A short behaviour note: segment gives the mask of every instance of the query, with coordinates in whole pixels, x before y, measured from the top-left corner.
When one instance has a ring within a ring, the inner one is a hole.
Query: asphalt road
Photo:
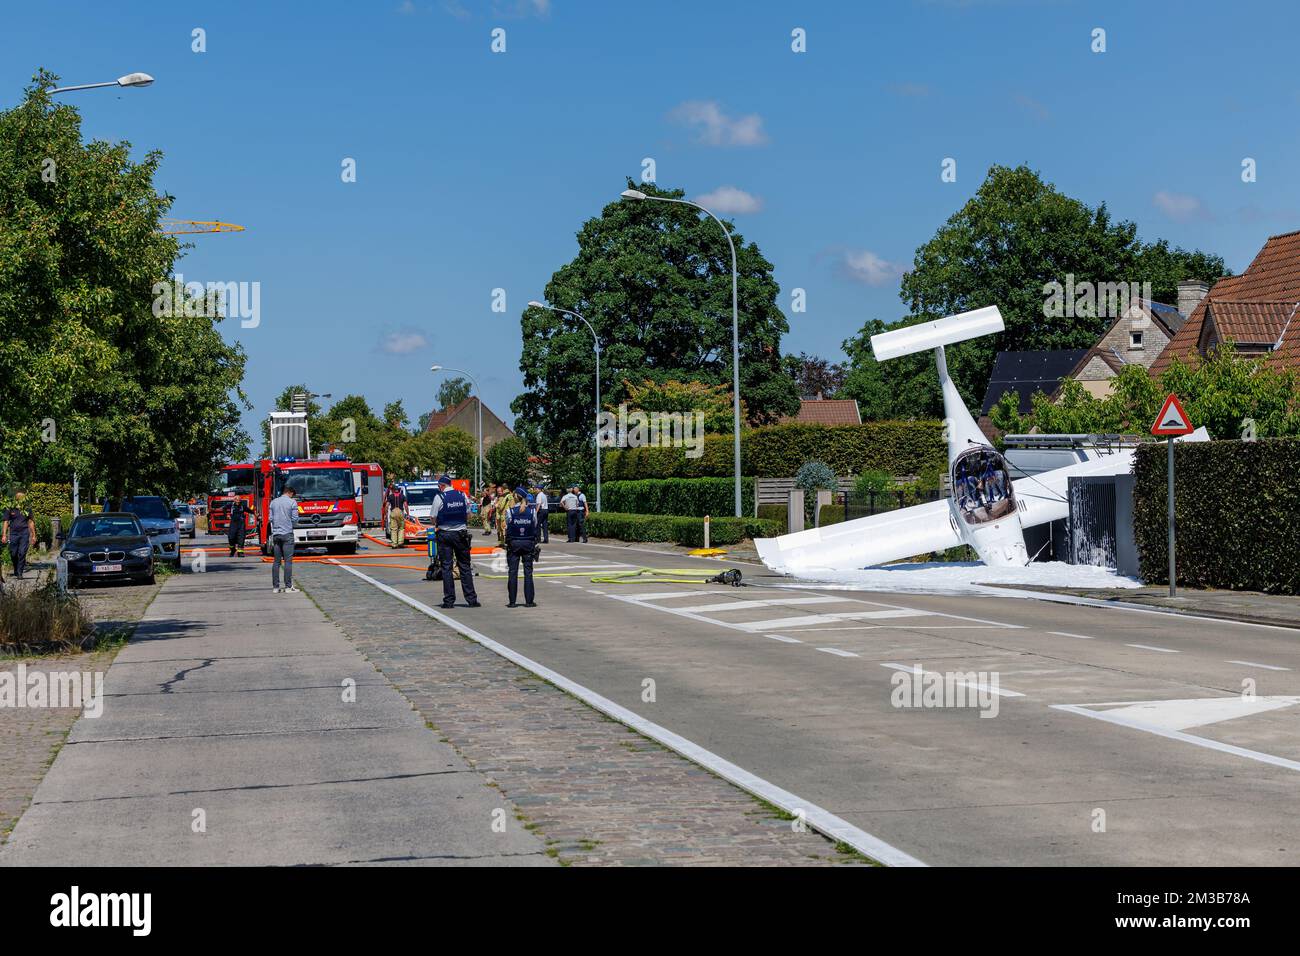
[[[742,564],[749,586],[645,583],[593,584],[591,575],[641,566],[721,570],[726,564],[611,545],[547,545],[538,578],[538,609],[505,608],[504,562],[479,559],[481,609],[457,606],[448,616],[932,865],[1169,865],[1300,864],[1300,705],[1300,634],[1293,630],[999,596],[888,594],[803,585]],[[961,694],[984,689],[975,706],[899,706],[895,681],[923,681],[907,672],[919,667],[924,674],[966,674]],[[419,570],[367,566],[354,568],[434,608],[442,586],[424,581]],[[364,563],[423,565],[421,555]],[[369,544],[363,554],[392,554]]]

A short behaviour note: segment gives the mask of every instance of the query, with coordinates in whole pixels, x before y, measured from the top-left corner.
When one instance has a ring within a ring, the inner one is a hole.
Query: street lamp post
[[[732,263],[732,301],[733,319],[732,328],[733,362],[733,429],[734,461],[734,511],[736,517],[742,517],[742,501],[740,427],[739,347],[738,338],[738,272],[736,251],[730,232],[717,216],[702,205],[687,200],[649,195],[638,190],[628,189],[620,193],[623,198],[642,200],[652,200],[687,205],[702,211],[716,222],[722,230],[729,244]]]
[[[476,399],[477,411],[476,421],[478,450],[476,464],[476,472],[475,476],[476,492],[482,489],[483,463],[483,452],[482,421],[481,417],[482,407],[481,390],[475,378],[467,371],[435,364],[429,370],[433,372],[446,371],[465,375],[469,377],[474,386]]]
[[[596,372],[595,376],[596,396],[596,429],[595,433],[596,449],[596,511],[601,512],[601,447],[599,421],[601,410],[601,391],[600,364],[601,348],[598,336],[590,322],[583,316],[575,311],[561,308],[536,301],[531,301],[527,304],[531,307],[549,310],[573,316],[581,321],[592,334],[595,348]]]
[[[148,74],[140,72],[135,72],[123,76],[113,81],[53,88],[48,92],[52,94],[106,87],[117,87],[121,88],[136,87],[145,87],[150,85],[154,82],[154,78]]]

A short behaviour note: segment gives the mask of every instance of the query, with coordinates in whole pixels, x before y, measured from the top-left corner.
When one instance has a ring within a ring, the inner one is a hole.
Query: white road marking
[[[1300,762],[1228,744],[1215,740],[1151,725],[1111,712],[1091,710],[1082,705],[1050,705],[1055,709],[1120,725],[1217,751],[1300,772]]]
[[[1227,660],[1226,663],[1235,664],[1250,667],[1274,671],[1290,671],[1291,669],[1286,667],[1239,660]]]
[[[1024,697],[1024,694],[1003,688],[993,688],[983,681],[974,681],[954,680],[953,683],[961,686],[970,687],[988,693],[992,693],[998,696],[1011,698]],[[894,670],[919,674],[933,673],[938,676],[946,679],[946,675],[941,672],[927,672],[919,665],[907,665],[896,663],[881,663],[882,667]],[[962,671],[959,673],[966,673],[969,671]]]
[[[794,638],[777,634],[766,634],[765,637],[781,642],[795,644],[802,644],[803,642]]]
[[[1140,649],[1164,653],[1180,653],[1177,650],[1153,646],[1134,643],[1126,643],[1125,646]]]
[[[860,620],[892,619],[908,617],[928,616],[930,612],[915,610],[889,610],[885,611],[863,611],[779,618],[748,622],[737,622],[738,627],[748,630],[766,630],[776,627],[784,628],[799,627],[816,624],[827,624],[839,621]]]
[[[926,866],[920,860],[855,826],[816,804],[812,804],[698,745],[507,647],[457,620],[350,566],[331,561],[334,565],[452,628],[504,658],[533,673],[617,721],[675,751],[747,791],[791,814],[801,813],[809,826],[834,840],[843,841],[873,859],[890,866]]]
[[[1090,640],[1094,637],[1066,632],[1059,632],[1053,631],[1048,633],[1056,636],[1060,636],[1072,638]]]
[[[836,603],[842,603],[841,599],[829,597],[809,597],[807,598],[783,598],[759,600],[738,600],[684,607],[673,606],[677,610],[699,612],[721,611],[772,606],[802,605]]]
[[[858,654],[829,647],[818,647],[817,650],[826,653],[842,657],[858,657]]]
[[[663,592],[639,593],[630,593],[625,597],[638,601],[648,601],[666,599],[684,596],[689,596],[707,594],[715,594],[719,593],[715,590],[683,590]]]
[[[1300,702],[1300,697],[1235,695],[1228,697],[1199,698],[1087,704],[1088,709],[1106,708],[1102,713],[1149,727],[1179,731],[1293,706]]]

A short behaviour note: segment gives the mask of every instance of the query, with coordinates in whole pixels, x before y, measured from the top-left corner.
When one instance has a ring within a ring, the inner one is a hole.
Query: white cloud
[[[414,329],[404,329],[384,335],[380,342],[379,347],[381,351],[394,355],[406,355],[426,347],[429,343],[424,334]]]
[[[890,262],[870,250],[845,250],[840,263],[840,270],[846,277],[870,286],[883,286],[897,280],[903,274],[904,266]]]
[[[1024,111],[1028,113],[1036,120],[1041,122],[1045,122],[1051,120],[1051,113],[1048,108],[1038,101],[1022,93],[1015,96],[1015,101]]]
[[[694,201],[704,206],[714,213],[735,214],[757,213],[763,209],[763,199],[731,185],[723,185],[708,193],[692,197]]]
[[[1209,218],[1208,210],[1197,196],[1161,190],[1154,194],[1153,203],[1164,215],[1177,222],[1188,222],[1193,220]]]
[[[769,142],[762,128],[763,120],[758,114],[749,114],[742,116],[728,116],[716,100],[702,101],[686,101],[674,108],[668,115],[672,121],[695,128],[698,134],[698,141],[707,145],[720,146],[754,146]]]

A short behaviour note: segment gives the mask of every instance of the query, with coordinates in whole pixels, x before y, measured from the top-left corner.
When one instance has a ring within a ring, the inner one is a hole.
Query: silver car
[[[173,506],[176,513],[175,519],[179,535],[192,539],[196,537],[195,514],[190,505],[183,503],[178,503]]]

